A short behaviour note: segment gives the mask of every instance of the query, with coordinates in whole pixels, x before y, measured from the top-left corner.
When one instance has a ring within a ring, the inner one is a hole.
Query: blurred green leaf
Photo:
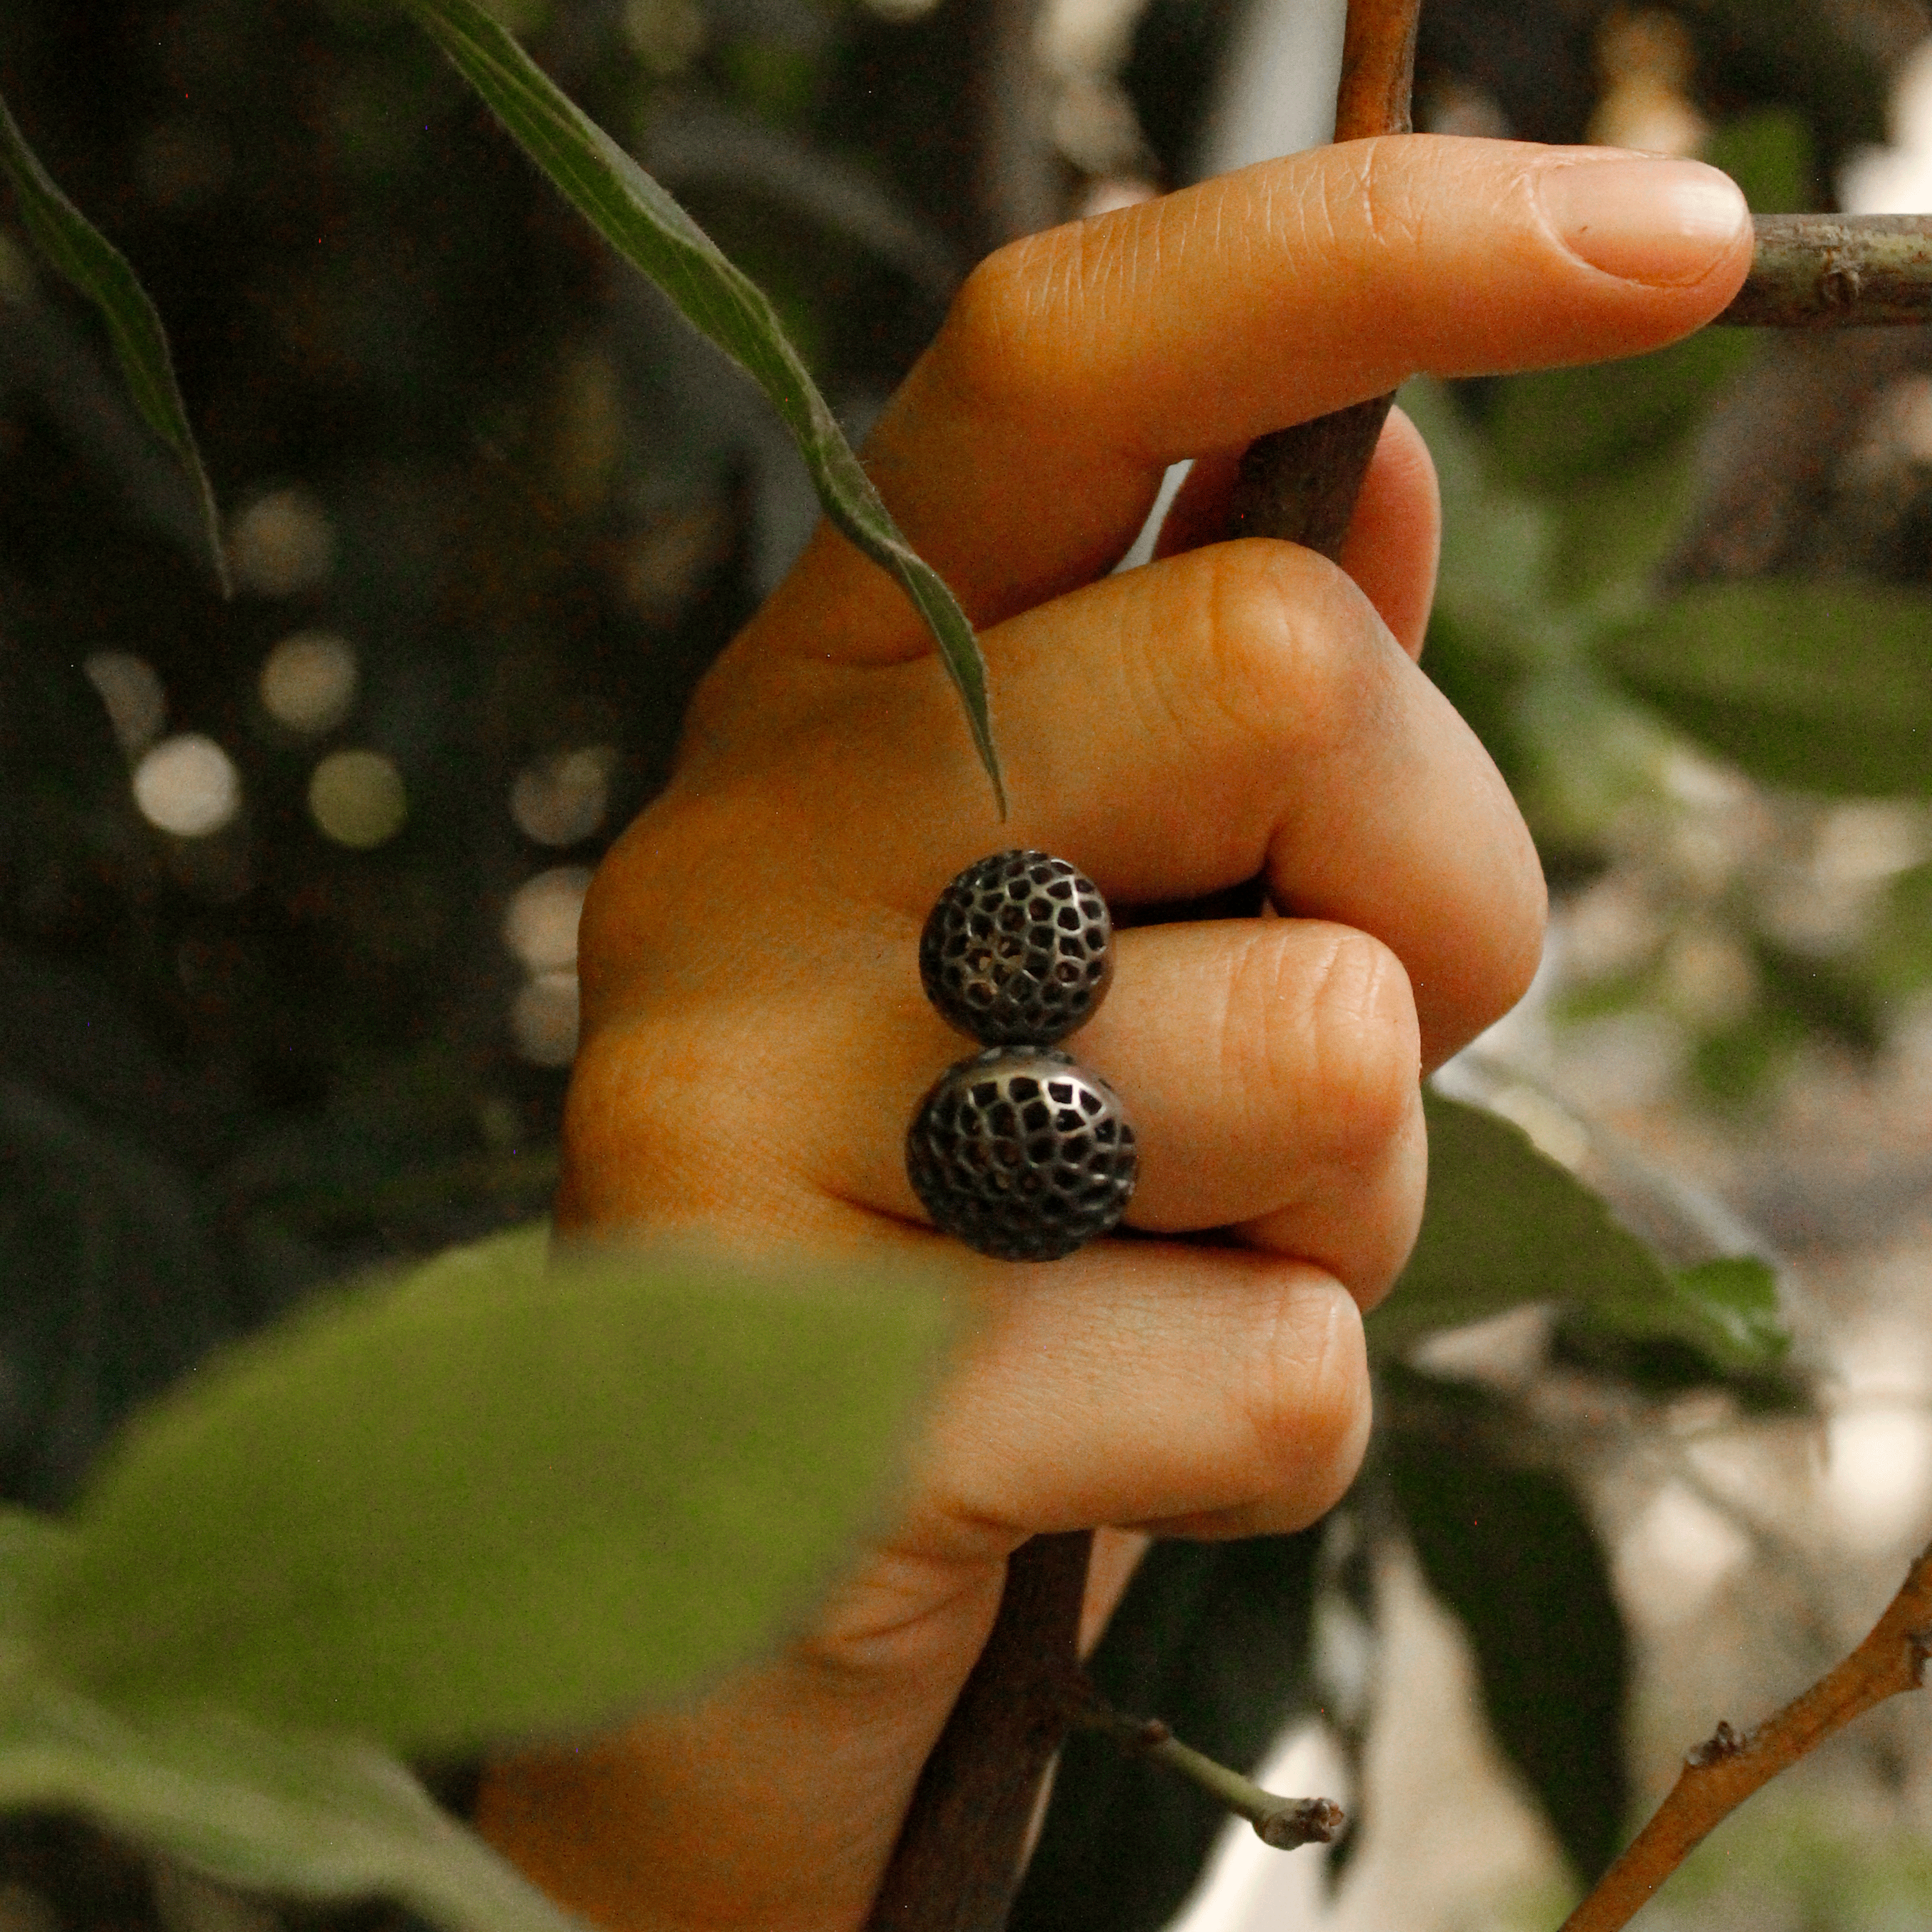
[[[1691,470],[1686,452],[1672,448],[1648,460],[1607,474],[1577,478],[1558,506],[1557,584],[1562,594],[1580,599],[1621,588],[1641,586],[1676,544],[1690,503]]]
[[[1367,1318],[1370,1344],[1384,1357],[1398,1354],[1428,1332],[1472,1322],[1529,1301],[1586,1305],[1620,1293],[1640,1300],[1668,1296],[1670,1277],[1640,1241],[1615,1222],[1606,1205],[1564,1169],[1536,1150],[1521,1130],[1493,1113],[1425,1089],[1431,1168],[1424,1218],[1415,1250],[1394,1293]]]
[[[1516,706],[1528,676],[1505,650],[1496,648],[1495,629],[1459,620],[1448,608],[1439,604],[1430,615],[1423,660],[1430,679],[1481,741],[1504,778],[1514,785],[1525,770],[1526,754],[1519,728]]]
[[[208,552],[224,597],[232,593],[218,508],[176,381],[160,314],[126,260],[68,200],[35,156],[4,100],[0,100],[0,167],[13,182],[21,220],[47,260],[95,306],[105,323],[122,374],[141,416],[184,464],[197,490]]]
[[[1532,627],[1548,610],[1552,524],[1545,506],[1496,487],[1488,474],[1482,440],[1445,384],[1419,377],[1402,386],[1399,402],[1428,441],[1438,475],[1442,506],[1443,527],[1436,610],[1448,616],[1469,640],[1490,654],[1516,658],[1532,640],[1520,628],[1525,620]]]
[[[1605,661],[1626,684],[1683,728],[1762,780],[1828,793],[1868,795],[1932,791],[1932,594],[1841,579],[1772,580],[1694,584],[1642,623],[1605,643]]]
[[[1720,1368],[1705,1352],[1671,1337],[1629,1338],[1574,1316],[1559,1322],[1552,1340],[1550,1359],[1556,1364],[1581,1370],[1602,1381],[1617,1383],[1648,1400],[1666,1402],[1689,1391],[1721,1388],[1742,1414],[1754,1417],[1808,1417],[1815,1414],[1815,1402],[1804,1378],[1784,1363],[1744,1370]]]
[[[20,1635],[28,1617],[28,1602],[34,1582],[44,1568],[62,1555],[70,1534],[55,1519],[40,1513],[0,1504],[0,1646]]]
[[[1490,418],[1491,450],[1497,476],[1505,484],[1539,494],[1561,496],[1577,485],[1682,449],[1708,400],[1746,364],[1754,352],[1748,331],[1706,330],[1666,349],[1613,364],[1544,370],[1510,378],[1502,384]]]
[[[1625,1336],[1672,1336],[1698,1348],[1720,1367],[1745,1370],[1776,1360],[1786,1342],[1778,1321],[1775,1282],[1760,1262],[1726,1259],[1675,1276],[1616,1220],[1600,1198],[1534,1147],[1521,1130],[1494,1114],[1425,1090],[1430,1148],[1430,1186],[1420,1236],[1396,1292],[1366,1319],[1371,1347],[1384,1359],[1398,1354],[1428,1332],[1474,1322],[1527,1302],[1549,1302]]]
[[[487,1846],[441,1810],[404,1766],[370,1747],[345,1738],[277,1734],[217,1709],[177,1714],[161,1722],[139,1723],[36,1675],[0,1688],[0,1809],[81,1813],[111,1830],[230,1884],[319,1903],[386,1894],[456,1932],[580,1932],[580,1929]]]
[[[1088,1665],[1090,1677],[1116,1709],[1162,1718],[1184,1741],[1222,1762],[1252,1771],[1307,1699],[1307,1655],[1321,1531],[1216,1544],[1157,1542],[1142,1564]],[[1226,1821],[1226,1814],[1199,1789],[1092,1733],[1075,1733],[1063,1751],[1042,1833],[1009,1922],[1009,1932],[1155,1932],[1168,1923],[1194,1886]]]
[[[1004,814],[1006,796],[988,712],[984,662],[969,620],[939,576],[916,555],[898,530],[763,292],[728,260],[666,190],[549,80],[512,38],[471,0],[397,0],[439,44],[516,140],[570,201],[622,255],[663,289],[693,326],[743,368],[761,387],[800,447],[828,517],[844,533],[899,582],[931,631],[966,711],[970,730]]]
[[[1870,1055],[1877,1052],[1883,1043],[1884,1024],[1878,988],[1871,974],[1854,958],[1817,956],[1798,952],[1761,934],[1756,937],[1752,947],[1765,995],[1790,1011],[1810,1028],[1820,1030],[1858,1053]]]
[[[272,1721],[355,1731],[420,1751],[599,1721],[746,1654],[807,1600],[880,1508],[951,1327],[944,1297],[918,1286],[616,1252],[578,1255],[546,1271],[542,1226],[445,1256],[394,1288],[350,1294],[238,1348],[136,1418],[82,1496],[72,1548],[35,1591],[37,1638],[54,1666],[80,1687],[140,1712],[206,1700]]]
[[[1730,176],[1738,184],[1754,212],[1770,214],[1801,212],[1819,206],[1810,130],[1804,115],[1791,107],[1776,106],[1761,109],[1720,125],[1707,142],[1702,158]]]
[[[1754,1256],[1719,1258],[1669,1275],[1664,1293],[1610,1294],[1595,1300],[1582,1317],[1586,1324],[1633,1340],[1672,1340],[1688,1346],[1718,1367],[1744,1372],[1775,1364],[1789,1349],[1790,1337],[1782,1323],[1775,1274],[1768,1264]]]
[[[1932,981],[1932,865],[1922,865],[1898,876],[1888,890],[1869,950],[1875,986],[1882,994],[1896,997],[1912,993]]]
[[[1593,1882],[1620,1849],[1628,1802],[1623,1716],[1629,1673],[1628,1644],[1601,1545],[1577,1496],[1556,1474],[1518,1466],[1494,1451],[1489,1423],[1500,1406],[1485,1393],[1400,1372],[1396,1379],[1421,1389],[1448,1428],[1384,1430],[1380,1446],[1410,1538],[1432,1590],[1461,1619],[1474,1648],[1486,1710],[1496,1738],[1536,1794],[1579,1876]]]
[[[1808,1030],[1803,1020],[1788,1007],[1766,1001],[1736,1022],[1699,1037],[1693,1047],[1690,1069],[1706,1096],[1724,1108],[1746,1112],[1762,1100],[1807,1039]]]

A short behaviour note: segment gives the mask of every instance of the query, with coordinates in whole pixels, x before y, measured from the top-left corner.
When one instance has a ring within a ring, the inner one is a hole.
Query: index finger
[[[1171,196],[1026,238],[982,263],[867,444],[866,463],[909,540],[949,581],[976,624],[988,625],[1102,574],[1124,550],[1148,511],[1165,466],[1391,390],[1411,374],[1493,373],[1630,355],[1664,344],[1712,318],[1731,297],[1749,267],[1751,229],[1743,196],[1726,176],[1701,164],[1602,150],[1416,135],[1350,142],[1258,165]],[[893,661],[929,648],[909,607],[882,572],[824,529],[754,632],[848,662]]]

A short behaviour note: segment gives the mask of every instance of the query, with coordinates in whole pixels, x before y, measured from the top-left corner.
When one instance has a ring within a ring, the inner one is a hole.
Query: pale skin
[[[597,1924],[640,1932],[853,1932],[862,1924],[921,1766],[993,1621],[1008,1554],[1034,1533],[1101,1526],[1087,1625],[1096,1634],[1150,1533],[1223,1538],[1298,1528],[1330,1508],[1354,1476],[1370,1420],[1360,1316],[1389,1289],[1415,1237],[1427,1168],[1418,1080],[1520,998],[1538,960],[1546,900],[1531,840],[1489,758],[1420,668],[1440,520],[1428,452],[1399,412],[1382,436],[1339,568],[1285,543],[1216,544],[1235,454],[1254,436],[1392,388],[1412,373],[1490,373],[1639,353],[1708,321],[1742,283],[1751,248],[1741,200],[1710,171],[1576,150],[1411,136],[1322,149],[1018,243],[982,266],[872,437],[866,460],[896,516],[981,628],[1012,808],[1002,824],[927,637],[887,577],[827,529],[705,681],[670,788],[614,848],[594,883],[580,938],[585,1030],[568,1108],[560,1226],[963,1268],[982,1324],[938,1402],[903,1510],[802,1635],[692,1706],[586,1744],[511,1758],[485,1780],[482,1828],[560,1900]],[[926,1085],[967,1048],[924,1003],[915,962],[920,924],[946,880],[984,853],[1022,844],[1070,857],[1124,914],[1264,875],[1279,918],[1126,929],[1108,1003],[1074,1045],[1121,1095],[1140,1135],[1142,1176],[1129,1223],[1149,1236],[1232,1229],[1222,1245],[1109,1240],[1046,1268],[964,1258],[927,1225],[902,1171],[902,1126]],[[1200,458],[1149,567],[1112,577],[1171,461]]]

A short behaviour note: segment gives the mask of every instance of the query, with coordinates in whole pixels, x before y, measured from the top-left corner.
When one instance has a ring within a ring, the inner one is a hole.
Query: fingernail
[[[1750,219],[1745,200],[1736,184],[1718,170],[1694,161],[1665,158],[1628,157],[1553,164],[1539,171],[1536,186],[1546,217],[1572,252],[1598,269],[1622,278],[1660,286],[1684,286],[1702,279]]]

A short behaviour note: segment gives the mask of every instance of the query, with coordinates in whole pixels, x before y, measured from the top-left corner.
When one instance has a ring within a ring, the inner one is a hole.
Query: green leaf
[[[1764,781],[1832,794],[1864,795],[1932,793],[1932,594],[1841,579],[1713,583],[1693,586],[1638,626],[1605,641],[1605,662],[1625,683],[1684,730]]]
[[[1389,1426],[1380,1445],[1412,1541],[1432,1590],[1462,1620],[1474,1652],[1485,1705],[1496,1738],[1537,1795],[1580,1877],[1593,1882],[1620,1849],[1627,1802],[1623,1715],[1629,1672],[1628,1646],[1600,1544],[1576,1496],[1556,1474],[1515,1464],[1492,1447],[1501,1406],[1483,1392],[1404,1372],[1386,1378],[1390,1409],[1427,1412],[1436,1426]]]
[[[4,1657],[9,1646],[21,1637],[28,1622],[30,1594],[40,1572],[62,1555],[70,1534],[53,1518],[38,1512],[0,1504],[0,1674],[4,1674]]]
[[[1425,1089],[1431,1170],[1424,1220],[1416,1247],[1395,1292],[1367,1318],[1370,1342],[1382,1355],[1397,1354],[1430,1331],[1474,1322],[1530,1301],[1592,1304],[1621,1291],[1638,1300],[1668,1294],[1668,1275],[1639,1240],[1616,1222],[1602,1200],[1533,1146],[1522,1130],[1495,1114]]]
[[[1546,370],[1510,378],[1502,385],[1490,419],[1492,457],[1499,478],[1514,488],[1561,497],[1576,485],[1684,446],[1706,404],[1748,362],[1754,351],[1749,331],[1706,330],[1667,348],[1612,364]]]
[[[944,1296],[917,1284],[612,1252],[575,1256],[546,1272],[541,1226],[455,1251],[392,1289],[349,1294],[219,1359],[135,1420],[82,1498],[72,1548],[34,1591],[36,1642],[64,1678],[138,1713],[208,1700],[274,1722],[358,1732],[414,1751],[456,1750],[486,1739],[595,1724],[746,1655],[804,1605],[879,1510],[952,1325]]]
[[[1791,107],[1768,107],[1729,122],[1714,130],[1702,158],[1730,176],[1743,190],[1752,211],[1760,213],[1798,213],[1818,206],[1810,132],[1804,115]]]
[[[1220,1761],[1251,1772],[1307,1699],[1307,1656],[1321,1528],[1296,1534],[1216,1544],[1158,1542],[1142,1564],[1088,1666],[1095,1684],[1118,1709],[1162,1718],[1184,1741]],[[1159,1932],[1193,1888],[1226,1820],[1226,1813],[1196,1786],[1091,1733],[1076,1733],[1064,1750],[1041,1837],[1009,1922],[1009,1932]]]
[[[95,305],[106,324],[119,367],[140,413],[185,466],[197,492],[210,555],[224,597],[232,594],[214,492],[201,460],[175,376],[160,316],[126,260],[68,200],[35,156],[4,100],[0,100],[0,166],[14,184],[20,218],[47,260]]]
[[[1489,474],[1481,441],[1448,386],[1430,378],[1417,378],[1402,386],[1400,405],[1424,435],[1436,464],[1442,498],[1443,527],[1436,608],[1474,639],[1500,656],[1519,658],[1533,645],[1549,608],[1552,519],[1546,506],[1496,487]]]
[[[1395,1293],[1367,1318],[1370,1345],[1384,1360],[1399,1354],[1431,1330],[1470,1323],[1529,1302],[1552,1303],[1627,1337],[1674,1336],[1696,1348],[1720,1368],[1755,1369],[1776,1360],[1786,1346],[1771,1272],[1756,1259],[1725,1259],[1676,1276],[1614,1217],[1606,1202],[1534,1147],[1520,1128],[1489,1112],[1425,1090],[1430,1152],[1430,1188],[1418,1244]]]
[[[1586,1324],[1632,1340],[1672,1340],[1686,1343],[1718,1366],[1746,1373],[1776,1363],[1788,1352],[1790,1337],[1782,1323],[1775,1274],[1766,1263],[1754,1256],[1719,1258],[1666,1276],[1664,1292],[1610,1292],[1592,1302],[1586,1315]]]
[[[1900,874],[1892,883],[1880,915],[1870,950],[1874,980],[1881,994],[1895,998],[1912,993],[1932,981],[1932,865],[1921,865]]]
[[[1630,468],[1578,480],[1559,506],[1559,579],[1563,591],[1579,598],[1640,589],[1676,546],[1687,519],[1691,498],[1692,468],[1688,451],[1672,448]]]
[[[164,1722],[140,1723],[37,1676],[0,1691],[0,1809],[82,1813],[112,1831],[232,1885],[320,1903],[386,1894],[460,1932],[582,1932],[578,1922],[559,1910],[481,1840],[441,1810],[404,1766],[368,1745],[338,1738],[280,1735],[219,1710],[178,1714]]]
[[[893,522],[763,292],[725,257],[668,193],[554,86],[509,35],[471,0],[398,0],[440,46],[519,143],[572,202],[621,254],[662,287],[693,325],[752,376],[772,403],[800,448],[828,517],[847,536],[898,580],[932,633],[966,711],[970,730],[1004,814],[1006,800],[988,710],[984,662],[969,620],[938,574],[917,557]]]

